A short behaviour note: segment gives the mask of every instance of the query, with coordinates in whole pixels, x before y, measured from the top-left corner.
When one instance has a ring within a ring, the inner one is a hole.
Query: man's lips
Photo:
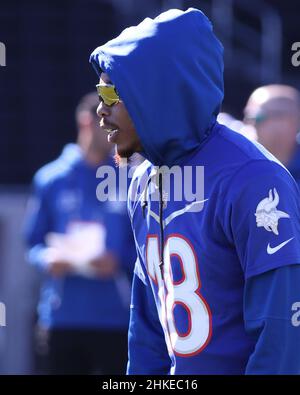
[[[109,133],[114,130],[118,130],[119,128],[115,124],[103,122],[102,119],[99,123],[99,124],[101,128]]]
[[[108,142],[112,143],[116,143],[117,142],[117,138],[119,133],[119,130],[117,129],[115,130],[114,130],[108,134]]]
[[[117,126],[116,125],[104,122],[101,119],[100,123],[100,127],[108,133],[108,141],[111,143],[115,143],[116,141],[117,136],[119,132],[119,130]]]

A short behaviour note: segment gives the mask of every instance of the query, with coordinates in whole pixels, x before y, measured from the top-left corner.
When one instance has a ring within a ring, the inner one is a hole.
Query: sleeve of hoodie
[[[295,324],[295,314],[294,310],[300,300],[300,225],[299,190],[294,180],[282,166],[274,162],[260,160],[249,163],[234,176],[230,184],[225,206],[229,220],[227,224],[227,232],[238,254],[245,279],[244,300],[244,316],[246,332],[255,339],[255,347],[246,367],[246,374],[291,374],[300,373],[300,331]]]
[[[127,369],[127,374],[134,375],[147,374],[156,375],[154,374],[162,375],[169,374],[171,363],[166,346],[163,330],[160,323],[154,298],[148,275],[144,273],[138,258],[135,265],[132,292],[132,296],[129,329],[128,339],[129,343],[129,359]]]
[[[27,253],[27,258],[30,263],[43,270],[46,265],[45,256],[46,246],[44,241],[45,235],[50,231],[50,215],[47,197],[46,185],[41,181],[40,177],[36,175],[33,180],[32,189],[25,218],[24,233],[24,237],[28,248]]]
[[[300,374],[300,265],[289,265],[249,278],[246,283],[245,292],[245,306],[244,311],[245,327],[248,334],[255,339],[256,344],[255,348],[248,361],[246,369],[246,374]]]

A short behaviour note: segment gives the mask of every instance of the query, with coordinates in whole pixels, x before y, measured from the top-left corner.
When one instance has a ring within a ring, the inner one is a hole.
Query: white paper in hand
[[[89,264],[90,261],[102,255],[106,249],[106,231],[103,225],[99,223],[81,222],[73,222],[68,226],[66,234],[54,233],[49,233],[46,237],[47,246],[53,251],[55,250],[55,257],[72,263],[75,271],[83,275],[90,276],[94,276],[94,270]]]

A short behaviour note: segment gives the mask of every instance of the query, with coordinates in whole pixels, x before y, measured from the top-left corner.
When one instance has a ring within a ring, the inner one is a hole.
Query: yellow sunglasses
[[[97,91],[100,101],[103,101],[107,106],[111,106],[117,103],[121,100],[120,99],[119,95],[117,94],[115,86],[111,84],[105,84],[101,83],[96,85]]]

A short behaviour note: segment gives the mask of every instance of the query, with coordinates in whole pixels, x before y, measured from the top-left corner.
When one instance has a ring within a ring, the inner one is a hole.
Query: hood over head
[[[91,55],[90,60],[99,76],[103,72],[107,73],[114,84],[129,113],[144,148],[144,156],[155,165],[172,165],[181,163],[183,158],[197,148],[202,141],[206,138],[215,122],[223,99],[223,48],[213,32],[211,23],[205,15],[197,9],[190,8],[186,11],[172,9],[159,15],[156,19],[147,18],[138,25],[125,29],[118,37],[95,49]]]

